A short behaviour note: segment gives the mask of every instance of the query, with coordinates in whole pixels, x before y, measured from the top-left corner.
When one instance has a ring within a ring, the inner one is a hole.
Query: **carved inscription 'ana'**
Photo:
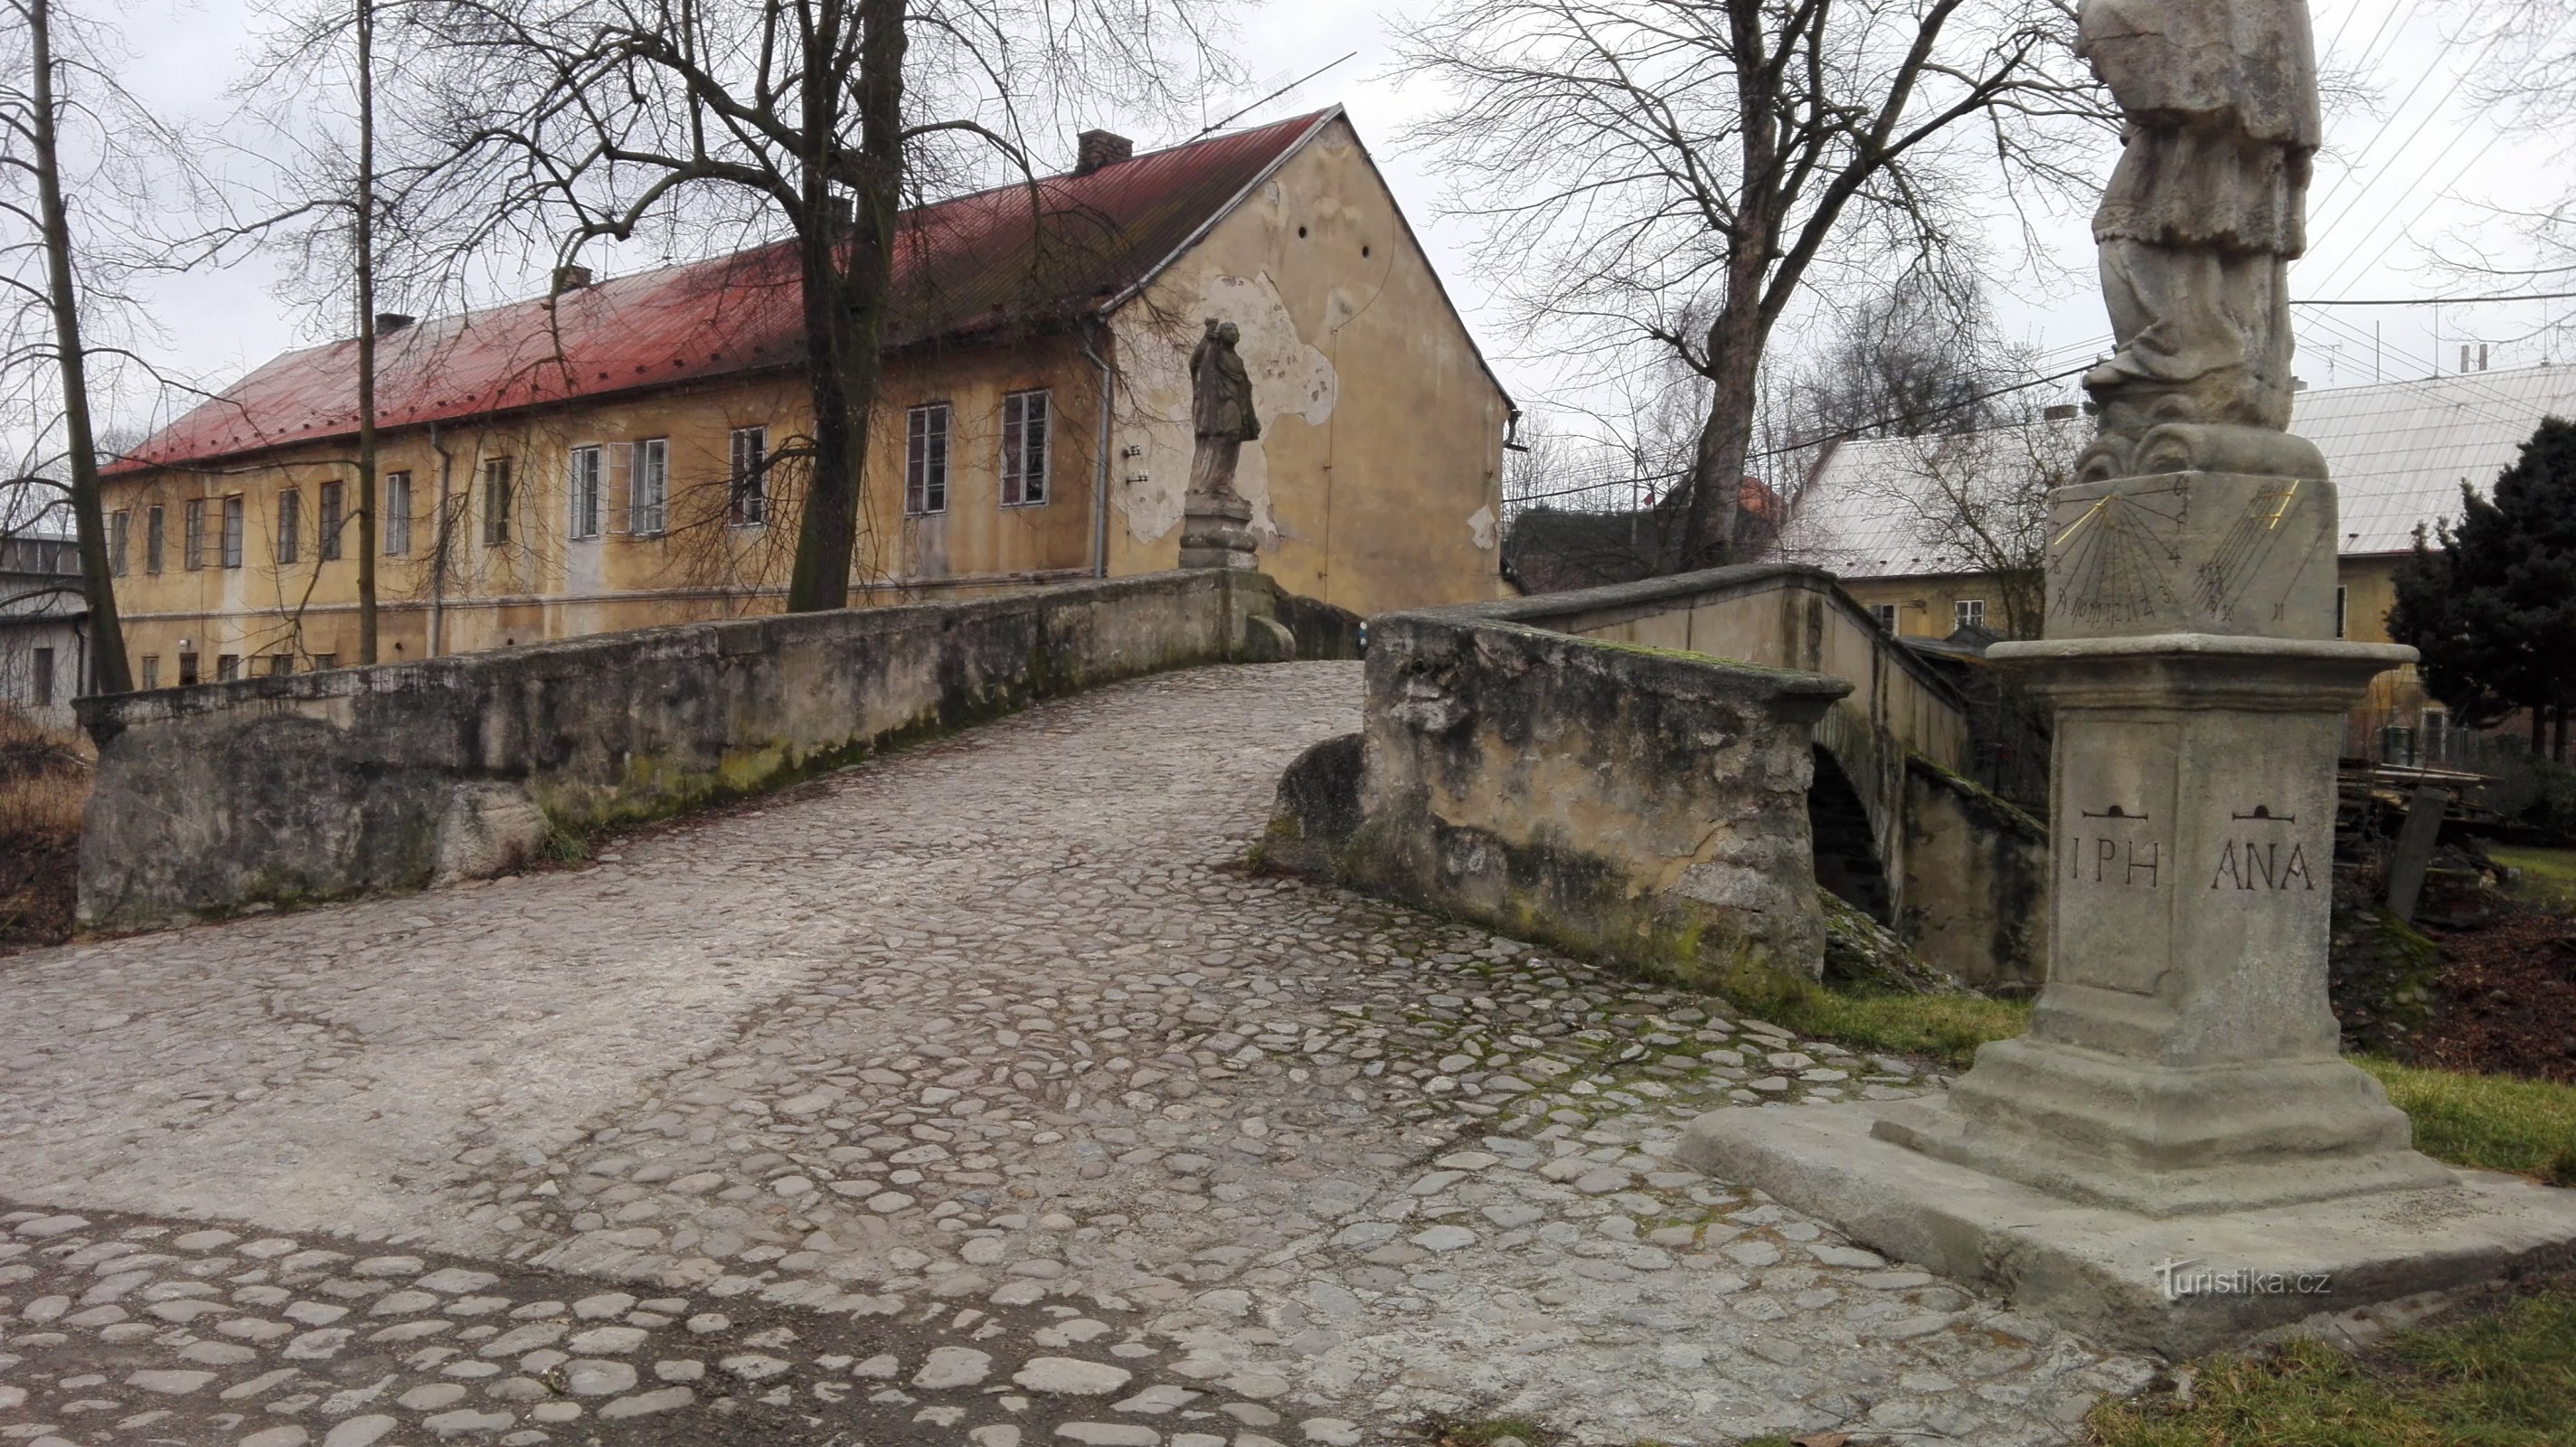
[[[2248,839],[2241,842],[2232,839],[2226,842],[2209,886],[2213,890],[2231,887],[2240,890],[2315,890],[2316,881],[2306,861],[2302,842],[2265,842]]]

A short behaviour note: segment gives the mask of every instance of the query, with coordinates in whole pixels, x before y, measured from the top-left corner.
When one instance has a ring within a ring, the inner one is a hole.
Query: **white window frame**
[[[381,548],[384,556],[395,557],[406,555],[410,547],[411,503],[411,473],[407,470],[386,472],[382,478],[383,499]]]
[[[571,447],[567,454],[568,538],[575,540],[598,539],[602,534],[602,506],[606,469],[604,448],[595,443]]]
[[[953,410],[947,402],[933,402],[911,407],[906,414],[905,515],[924,516],[944,514],[948,506],[953,435]]]
[[[1986,599],[1979,598],[1963,598],[1954,600],[1954,627],[1976,626],[1983,627],[1987,616]]]
[[[748,528],[764,526],[767,520],[766,466],[768,461],[765,424],[731,428],[729,436],[728,517],[730,526]]]
[[[1045,388],[1004,393],[1000,447],[1000,504],[1004,507],[1040,506],[1048,502],[1048,475],[1052,449],[1052,418],[1051,395]]]
[[[666,436],[639,440],[631,444],[628,497],[628,531],[632,536],[649,537],[661,535],[667,527],[669,442]]]

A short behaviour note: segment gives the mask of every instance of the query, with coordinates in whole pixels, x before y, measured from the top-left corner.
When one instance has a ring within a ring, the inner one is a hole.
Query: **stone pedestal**
[[[2162,1217],[2449,1183],[2447,1171],[2409,1148],[2409,1125],[2368,1075],[2341,1059],[2327,985],[2335,761],[2344,715],[2372,676],[2412,658],[2404,647],[2176,633],[2172,635],[1997,645],[1988,656],[2025,671],[2055,712],[2049,978],[2027,1036],[1987,1046],[1944,1103],[1888,1111],[1874,1135],[2068,1199]]]
[[[1253,514],[1250,502],[1236,495],[1187,494],[1180,543],[1179,567],[1185,568],[1225,568],[1258,569],[1257,544],[1248,525]]]
[[[2337,754],[2344,715],[2374,675],[2412,660],[2412,649],[2331,640],[2335,493],[2326,481],[2190,471],[2060,488],[2048,572],[2048,641],[1995,645],[1988,658],[2018,671],[2055,711],[2047,981],[2026,1036],[1985,1046],[1945,1098],[1878,1105],[1716,1111],[1693,1124],[1681,1153],[1716,1176],[1760,1187],[1891,1252],[1998,1286],[2110,1339],[2167,1350],[2205,1350],[2241,1333],[2576,1255],[2576,1196],[2449,1169],[2410,1149],[2410,1124],[2368,1075],[2343,1060],[2326,984]],[[2212,1305],[2158,1295],[2136,1243],[2217,1272],[2283,1273],[2328,1283],[2310,1299]]]

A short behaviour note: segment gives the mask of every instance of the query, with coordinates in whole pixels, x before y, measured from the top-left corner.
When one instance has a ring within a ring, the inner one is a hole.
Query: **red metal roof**
[[[1317,128],[1340,113],[1337,108],[1134,157],[1082,176],[1059,176],[1023,184],[972,194],[907,211],[897,245],[889,349],[1067,320],[1123,300]],[[803,355],[801,300],[793,243],[782,241],[719,258],[595,283],[572,292],[414,324],[379,339],[378,426],[397,428],[801,363]],[[357,415],[354,339],[282,354],[151,437],[106,471],[126,472],[356,434]]]

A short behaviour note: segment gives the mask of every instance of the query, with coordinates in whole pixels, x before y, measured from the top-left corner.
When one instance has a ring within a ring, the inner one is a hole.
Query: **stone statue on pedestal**
[[[2325,470],[2313,447],[2285,436],[2293,388],[2286,265],[2304,252],[2304,200],[2321,131],[2309,21],[2304,0],[2083,0],[2078,47],[2113,94],[2124,119],[2124,150],[2093,220],[2100,274],[2118,350],[2083,378],[2102,418],[2102,433],[2079,467],[2079,475],[2095,479],[2193,469],[2315,477]]]
[[[2053,710],[2047,980],[2025,1035],[1984,1045],[1946,1094],[1893,1103],[1710,1112],[1693,1123],[1680,1154],[1713,1174],[1830,1218],[1864,1245],[1986,1283],[2100,1339],[2186,1357],[2309,1317],[2491,1278],[2576,1246],[2576,1197],[2500,1177],[2454,1172],[2411,1148],[2410,1123],[2369,1075],[2342,1057],[2327,985],[2338,752],[2348,713],[2375,675],[2413,660],[2413,649],[2336,636],[2337,495],[2318,450],[2286,431],[2293,389],[2285,264],[2302,249],[2304,190],[2318,129],[2311,39],[2303,0],[2082,0],[2080,44],[2124,110],[2127,144],[2095,220],[2103,287],[2119,349],[2086,377],[2101,427],[2073,482],[2052,491],[2045,638],[1994,644],[1988,662],[2018,672]]]
[[[1182,567],[1257,567],[1257,548],[1248,526],[1253,510],[1232,486],[1242,445],[1261,437],[1249,373],[1236,348],[1241,333],[1234,324],[1209,317],[1190,361],[1194,444],[1193,467],[1185,500],[1179,562]]]

